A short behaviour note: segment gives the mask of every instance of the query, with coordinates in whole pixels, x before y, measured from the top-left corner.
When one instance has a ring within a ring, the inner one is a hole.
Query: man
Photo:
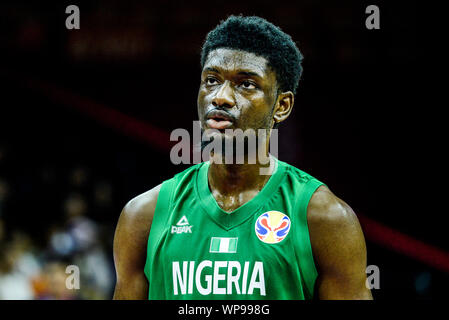
[[[117,276],[114,299],[372,299],[371,292],[366,286],[366,249],[363,234],[355,214],[347,204],[335,196],[325,185],[306,173],[270,156],[268,162],[257,161],[251,165],[247,158],[244,164],[227,163],[213,160],[193,166],[149,191],[134,198],[124,208],[119,219],[114,242],[114,254]],[[302,56],[291,38],[274,25],[259,17],[231,16],[209,33],[203,46],[201,62],[202,70],[198,99],[198,112],[202,127],[208,139],[234,140],[228,129],[271,129],[289,117],[294,104],[294,96],[302,70],[301,65]],[[259,137],[261,150],[268,154],[268,138]],[[211,152],[212,159],[221,158],[222,154]],[[260,174],[263,168],[269,174]]]

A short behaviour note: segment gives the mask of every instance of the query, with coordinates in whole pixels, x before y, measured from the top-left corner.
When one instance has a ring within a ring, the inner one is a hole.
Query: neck
[[[263,164],[258,161],[254,164],[226,164],[222,163],[222,164],[211,162],[209,169],[208,176],[209,183],[212,189],[219,192],[222,195],[229,195],[239,193],[250,190],[261,190],[274,171],[275,163],[273,156],[269,155],[269,161],[267,164]],[[265,172],[269,174],[261,174],[261,172]]]

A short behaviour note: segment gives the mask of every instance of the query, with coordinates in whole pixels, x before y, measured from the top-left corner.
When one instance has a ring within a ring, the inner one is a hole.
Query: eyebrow
[[[239,70],[238,75],[241,75],[249,77],[253,77],[264,78],[261,75],[255,72],[249,71],[240,71]],[[212,72],[219,73],[219,70],[213,67],[208,67],[204,68],[204,71],[208,71]]]
[[[262,78],[262,76],[255,72],[245,71],[241,71],[237,74],[240,75],[244,75],[249,77],[253,76],[254,77]]]

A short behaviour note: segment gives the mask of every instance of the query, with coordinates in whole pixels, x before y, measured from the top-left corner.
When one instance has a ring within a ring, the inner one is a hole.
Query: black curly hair
[[[296,45],[290,36],[285,33],[279,28],[261,17],[253,16],[237,16],[231,15],[225,21],[221,21],[217,27],[208,33],[202,48],[201,55],[201,67],[203,68],[209,53],[214,50],[220,48],[236,49],[253,53],[267,59],[269,65],[275,73],[281,92],[292,91],[295,95],[299,80],[302,74],[302,68],[301,64],[303,57]]]

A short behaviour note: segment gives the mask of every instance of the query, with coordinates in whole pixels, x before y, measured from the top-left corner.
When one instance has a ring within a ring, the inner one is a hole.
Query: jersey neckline
[[[275,170],[262,189],[255,197],[238,208],[231,212],[224,211],[217,203],[209,187],[208,177],[208,173],[210,162],[204,162],[199,169],[197,173],[196,180],[197,191],[202,207],[206,212],[214,221],[225,229],[229,230],[244,222],[254,214],[274,193],[284,175],[285,167],[276,157],[273,157],[275,161]]]

